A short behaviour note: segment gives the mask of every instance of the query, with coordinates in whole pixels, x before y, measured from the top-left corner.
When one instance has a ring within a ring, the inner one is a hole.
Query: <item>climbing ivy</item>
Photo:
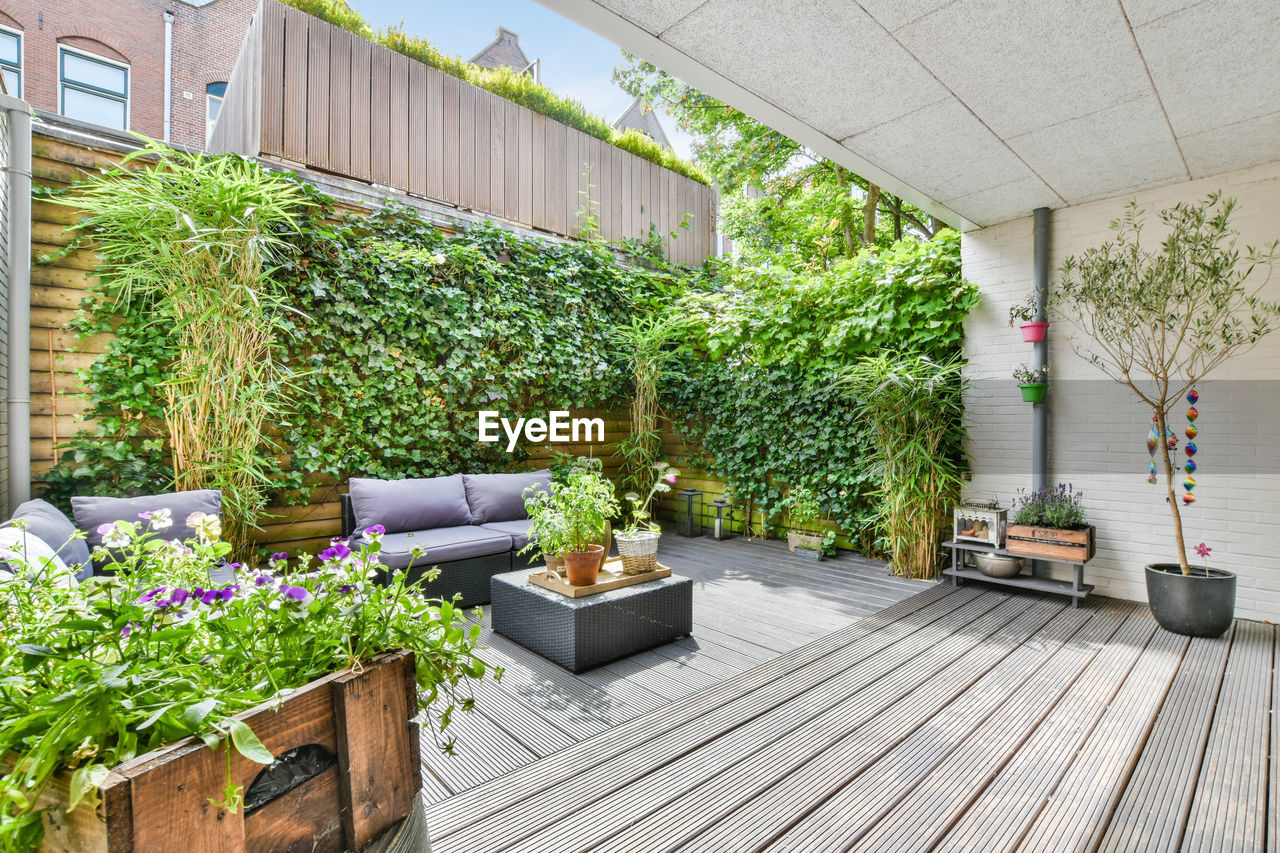
[[[876,551],[878,482],[873,472],[874,446],[869,426],[850,396],[833,385],[841,373],[867,356],[888,352],[916,352],[942,360],[960,353],[965,316],[979,300],[976,288],[960,277],[959,234],[946,230],[930,242],[903,241],[884,253],[867,252],[822,274],[796,274],[779,267],[725,267],[717,289],[692,291],[679,304],[699,356],[681,360],[682,369],[665,389],[665,399],[685,433],[701,445],[701,463],[724,481],[737,506],[760,512],[775,523],[782,518],[788,486],[807,487],[818,495],[823,513],[847,532],[862,551]],[[946,450],[959,457],[958,443]]]
[[[486,409],[523,417],[558,409],[606,405],[619,401],[629,385],[626,357],[610,332],[644,305],[668,299],[682,289],[688,272],[625,259],[600,243],[557,243],[523,239],[493,225],[479,224],[460,234],[444,234],[404,206],[393,204],[370,216],[311,228],[295,262],[281,271],[296,304],[293,349],[300,371],[297,413],[283,431],[300,470],[336,475],[427,476],[500,467],[512,461],[502,445],[477,442],[477,411]]]

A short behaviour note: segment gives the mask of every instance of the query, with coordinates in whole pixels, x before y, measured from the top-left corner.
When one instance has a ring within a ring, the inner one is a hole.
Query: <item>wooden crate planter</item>
[[[421,786],[417,695],[412,651],[384,654],[359,670],[347,670],[313,681],[286,698],[277,709],[264,705],[240,715],[277,759],[294,750],[327,757],[333,764],[257,808],[240,809],[235,813],[211,805],[226,784],[226,745],[213,751],[192,737],[116,766],[100,791],[102,804],[96,810],[81,806],[69,815],[56,804],[66,802],[67,778],[57,779],[41,802],[54,807],[46,815],[45,851],[86,853],[254,853],[270,851],[359,851],[408,816]],[[232,748],[231,775],[247,795],[265,767],[244,758]]]
[[[1092,558],[1095,552],[1095,529],[1092,525],[1083,530],[1069,530],[1018,525],[1009,525],[1006,530],[1006,552],[1013,555],[1044,558],[1083,563]]]

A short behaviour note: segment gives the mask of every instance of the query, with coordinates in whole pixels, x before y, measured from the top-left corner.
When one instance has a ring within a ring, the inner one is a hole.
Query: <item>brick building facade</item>
[[[39,110],[137,132],[195,148],[204,148],[209,111],[217,109],[257,0],[95,0],[0,0],[0,65],[7,88]],[[167,135],[165,127],[166,75],[170,82],[170,121]],[[172,50],[166,59],[166,36],[171,37]]]

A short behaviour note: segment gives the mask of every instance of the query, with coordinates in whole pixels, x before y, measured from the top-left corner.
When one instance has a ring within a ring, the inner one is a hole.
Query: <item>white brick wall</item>
[[[1182,512],[1188,545],[1204,541],[1214,548],[1210,564],[1239,573],[1238,616],[1280,621],[1280,424],[1280,338],[1280,331],[1200,385],[1196,503]],[[1087,578],[1102,594],[1144,601],[1143,564],[1175,560],[1170,516],[1160,487],[1147,484],[1145,436],[1151,413],[1126,389],[1112,382],[1071,350],[1071,328],[1058,323],[1050,330],[1050,482],[1069,482],[1084,491],[1091,518],[1098,528],[1098,556],[1088,565]],[[1022,342],[1019,330],[1007,328],[1007,309],[1032,290],[1032,220],[1026,218],[964,233],[962,247],[964,275],[981,289],[983,300],[967,321],[966,350],[975,387],[968,403],[973,480],[967,495],[1000,497],[1007,505],[1018,489],[1030,487],[1031,404],[1024,404],[1010,374],[1019,363],[1031,361],[1031,345]],[[1233,221],[1244,242],[1260,244],[1280,237],[1280,163],[1140,193],[1136,199],[1148,212],[1148,238],[1158,240],[1154,212],[1219,188],[1239,201]],[[1122,213],[1128,196],[1051,211],[1051,289],[1063,258],[1110,239],[1109,222]],[[1280,301],[1280,267],[1268,285],[1267,298]],[[1170,421],[1183,443],[1184,405]]]

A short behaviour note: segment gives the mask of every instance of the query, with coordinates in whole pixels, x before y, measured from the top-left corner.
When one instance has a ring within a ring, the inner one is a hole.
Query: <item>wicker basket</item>
[[[658,545],[660,534],[647,531],[642,531],[630,536],[620,533],[614,536],[622,563],[624,575],[633,575],[656,570]]]

